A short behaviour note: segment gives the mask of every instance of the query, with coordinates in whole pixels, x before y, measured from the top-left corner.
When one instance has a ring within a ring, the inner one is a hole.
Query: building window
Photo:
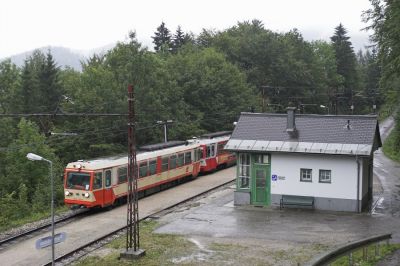
[[[312,182],[312,169],[305,169],[301,168],[300,171],[300,181],[305,182]]]
[[[239,156],[239,166],[238,164],[239,170],[239,188],[244,189],[245,189],[250,187],[250,154],[246,153],[241,153]]]
[[[320,169],[319,172],[319,182],[322,183],[331,183],[331,170],[324,170]]]
[[[269,163],[269,159],[268,161],[269,158],[268,155],[264,154],[256,154],[254,157],[256,165],[257,164],[267,164]]]

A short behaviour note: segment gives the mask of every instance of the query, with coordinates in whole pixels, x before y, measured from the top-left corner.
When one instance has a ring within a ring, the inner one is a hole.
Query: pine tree
[[[185,44],[185,38],[186,36],[184,32],[182,31],[181,26],[178,26],[178,27],[175,34],[174,34],[172,42],[172,52],[176,53],[179,49],[180,48]]]
[[[157,29],[157,30],[152,37],[154,45],[155,45],[154,48],[156,52],[160,52],[158,51],[164,52],[169,51],[169,49],[171,46],[171,35],[169,29],[166,27],[164,22],[162,22],[160,26]]]
[[[62,93],[62,89],[59,78],[59,74],[60,70],[56,65],[53,59],[53,57],[50,51],[47,52],[44,64],[41,65],[41,68],[38,74],[40,84],[41,88],[41,92],[43,97],[43,105],[46,106],[46,111],[55,111],[59,104],[61,97]]]
[[[359,80],[357,70],[357,63],[355,54],[351,42],[349,41],[350,37],[347,36],[347,31],[341,23],[335,28],[335,32],[331,39],[335,52],[336,61],[337,69],[337,73],[343,77],[342,89],[343,90],[339,91],[344,93],[344,97],[346,97],[348,106],[343,106],[344,110],[345,110],[353,104],[353,93],[359,86]]]

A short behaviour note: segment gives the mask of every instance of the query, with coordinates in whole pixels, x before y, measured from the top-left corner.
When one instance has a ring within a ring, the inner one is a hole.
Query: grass
[[[396,134],[395,130],[392,130],[392,131],[388,137],[387,138],[383,145],[383,151],[386,156],[395,161],[400,162],[400,151],[395,149],[394,147],[396,146],[394,145],[395,139],[395,134]]]
[[[127,260],[119,259],[120,252],[124,250],[126,245],[126,236],[117,239],[105,246],[111,251],[104,256],[89,256],[81,261],[76,265],[94,265],[98,266],[119,265],[169,265],[174,264],[173,261],[180,258],[189,256],[198,249],[192,242],[180,236],[164,234],[157,234],[153,233],[154,229],[158,226],[158,223],[153,221],[142,221],[140,224],[140,248],[142,248],[146,251],[146,255],[139,259],[133,262]],[[190,266],[190,262],[184,264]]]
[[[38,221],[44,219],[49,218],[51,214],[50,213],[50,208],[48,212],[33,213],[27,216],[20,219],[12,220],[8,220],[7,224],[2,224],[0,227],[0,232],[4,232],[12,228],[18,227],[30,223]],[[64,205],[63,206],[57,207],[55,210],[55,214],[57,214],[62,213],[68,211],[68,207]]]
[[[384,245],[380,245],[380,254],[379,256],[375,256],[375,246],[373,245],[368,247],[367,252],[368,250],[368,260],[364,260],[363,257],[363,250],[361,249],[353,253],[353,263],[354,265],[365,266],[372,266],[377,264],[377,262],[381,261],[386,256],[391,254],[395,251],[399,249],[400,249],[400,244],[388,244],[390,245],[382,244]],[[330,264],[333,266],[345,266],[349,265],[349,260],[348,256],[343,256],[345,257],[342,257],[338,260]]]
[[[393,110],[394,110],[396,106],[395,104],[391,104],[385,103],[380,109],[378,113],[378,119],[380,122],[384,120],[389,117],[389,116],[393,114]]]

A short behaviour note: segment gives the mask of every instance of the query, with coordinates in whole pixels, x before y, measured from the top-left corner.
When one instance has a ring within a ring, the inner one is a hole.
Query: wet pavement
[[[386,157],[380,148],[374,155],[374,174],[378,177],[383,190],[382,193],[375,194],[374,197],[376,204],[375,208],[373,210],[373,215],[383,215],[389,217],[400,217],[400,164],[393,161]],[[389,118],[383,122],[380,126],[382,142],[384,141],[389,134],[393,128],[394,122],[393,118]]]
[[[376,183],[374,187],[374,202],[370,213],[352,213],[289,209],[280,210],[274,207],[262,208],[250,206],[233,207],[233,187],[217,193],[213,197],[201,200],[197,207],[185,208],[165,216],[159,221],[164,225],[157,229],[156,233],[180,234],[203,240],[210,243],[228,240],[232,243],[260,243],[268,247],[283,245],[295,246],[312,244],[321,245],[327,249],[350,242],[378,234],[389,233],[393,234],[392,242],[400,243],[400,164],[392,161],[385,157],[381,151],[376,151],[374,162],[374,171]],[[388,119],[381,124],[381,135],[384,140],[393,126],[393,119]],[[317,250],[313,255],[322,252]]]

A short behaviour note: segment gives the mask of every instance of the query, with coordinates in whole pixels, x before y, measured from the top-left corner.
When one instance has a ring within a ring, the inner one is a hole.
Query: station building
[[[258,205],[265,206],[274,205],[279,206],[282,195],[292,195],[300,197],[313,197],[315,209],[339,211],[360,212],[365,210],[372,198],[373,180],[373,153],[382,145],[379,130],[379,126],[376,116],[314,115],[307,114],[297,115],[294,108],[288,107],[288,114],[242,113],[229,141],[225,146],[226,150],[234,151],[237,155],[237,180],[234,201],[234,205]]]

